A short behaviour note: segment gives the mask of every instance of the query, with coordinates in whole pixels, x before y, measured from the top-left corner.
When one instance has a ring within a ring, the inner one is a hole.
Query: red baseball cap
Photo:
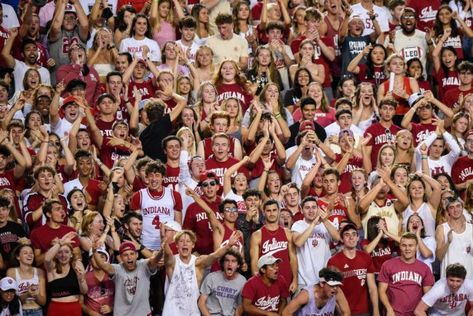
[[[300,123],[299,132],[302,132],[307,130],[311,130],[315,131],[315,125],[313,121],[307,120],[305,120]]]
[[[217,177],[215,173],[213,172],[204,172],[200,174],[199,179],[199,185],[203,182],[207,180],[212,178],[213,179],[217,179]]]
[[[71,95],[67,96],[67,97],[63,99],[62,107],[64,107],[69,104],[72,103],[77,102],[78,100],[75,96]]]
[[[134,244],[130,241],[124,241],[120,246],[119,251],[120,255],[126,251],[131,250],[135,252],[137,251],[137,250]]]

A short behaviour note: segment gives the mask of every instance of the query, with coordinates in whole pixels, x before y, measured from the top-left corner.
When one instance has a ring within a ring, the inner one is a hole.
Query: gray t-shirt
[[[239,273],[236,278],[229,280],[225,279],[222,271],[215,271],[217,272],[210,273],[204,280],[201,286],[200,293],[209,297],[207,298],[206,305],[211,315],[233,316],[237,307],[241,304],[241,291],[246,281],[246,279]]]
[[[150,282],[150,276],[155,274],[157,272],[149,270],[148,259],[142,259],[137,261],[137,268],[133,271],[129,272],[123,268],[122,264],[112,264],[115,270],[115,273],[112,278],[115,283],[114,314],[116,316],[128,316],[135,315],[144,316],[150,314],[151,310],[149,302]]]

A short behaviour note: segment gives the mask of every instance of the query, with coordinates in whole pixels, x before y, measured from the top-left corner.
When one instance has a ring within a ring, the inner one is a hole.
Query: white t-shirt
[[[469,279],[466,279],[460,288],[456,293],[452,293],[447,284],[447,280],[443,278],[434,284],[434,286],[423,296],[422,301],[428,306],[432,307],[429,311],[429,315],[438,316],[444,315],[457,316],[465,315],[465,308],[467,301],[473,301],[473,280]]]
[[[30,68],[32,68],[22,61],[15,59],[15,65],[13,75],[14,75],[15,83],[15,87],[16,91],[20,91],[24,90],[23,81],[26,71]],[[46,68],[42,67],[36,68],[39,72],[41,78],[41,82],[44,84],[50,85],[51,84],[49,71]]]
[[[17,14],[12,6],[8,4],[2,3],[3,15],[3,20],[2,27],[3,27],[8,30],[15,28],[17,28],[20,26]]]
[[[147,46],[149,50],[148,56],[151,61],[156,62],[161,62],[161,51],[159,46],[157,42],[149,38],[145,38],[141,40],[137,40],[132,37],[130,38],[123,39],[120,45],[120,52],[129,52],[133,56],[136,52],[138,58],[142,58],[142,46]]]
[[[214,54],[214,64],[217,65],[223,61],[227,59],[231,59],[238,63],[241,57],[248,57],[248,43],[246,39],[238,35],[234,34],[232,38],[228,40],[224,40],[218,35],[212,36],[207,39],[207,45],[213,50]]]
[[[353,12],[350,18],[357,14],[363,22],[365,27],[362,36],[369,35],[374,32],[374,26],[372,21],[368,15],[368,10],[362,7],[361,3],[359,3],[351,6]],[[382,32],[389,32],[389,26],[388,22],[389,20],[389,16],[383,8],[378,6],[374,5],[374,11],[377,15],[376,19],[378,22]]]
[[[325,227],[323,223],[319,223],[315,227],[311,234],[302,247],[296,247],[296,251],[298,262],[298,284],[300,285],[309,286],[318,283],[318,272],[327,265],[327,263],[331,256],[330,250],[329,246],[332,240],[330,235]],[[302,233],[311,225],[304,220],[299,220],[292,225],[291,232]]]
[[[313,154],[311,160],[306,160],[301,157],[303,156],[299,156],[295,164],[293,169],[291,169],[291,181],[295,183],[300,187],[302,184],[303,180],[312,168],[312,166],[316,164],[316,159],[314,155]],[[290,157],[295,150],[297,149],[297,145],[287,149],[286,152],[286,157]]]
[[[190,47],[189,46],[185,46],[182,42],[182,40],[179,40],[175,42],[186,54],[189,48],[188,60],[192,62],[195,62],[195,59],[196,53],[199,48],[202,44],[197,43],[195,40],[192,43]]]

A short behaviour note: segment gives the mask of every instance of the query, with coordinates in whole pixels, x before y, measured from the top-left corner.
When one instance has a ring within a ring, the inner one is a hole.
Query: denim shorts
[[[38,308],[36,309],[29,309],[23,310],[23,316],[43,316],[43,313],[42,308]]]

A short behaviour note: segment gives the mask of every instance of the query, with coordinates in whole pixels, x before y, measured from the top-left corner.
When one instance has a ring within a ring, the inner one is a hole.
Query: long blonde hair
[[[197,149],[196,150],[197,145],[195,139],[195,137],[193,131],[189,128],[185,126],[183,126],[177,131],[176,136],[182,140],[181,135],[182,135],[186,132],[189,132],[192,140],[192,144],[191,144],[190,148],[186,148],[189,154],[189,157],[192,157],[196,155]]]

